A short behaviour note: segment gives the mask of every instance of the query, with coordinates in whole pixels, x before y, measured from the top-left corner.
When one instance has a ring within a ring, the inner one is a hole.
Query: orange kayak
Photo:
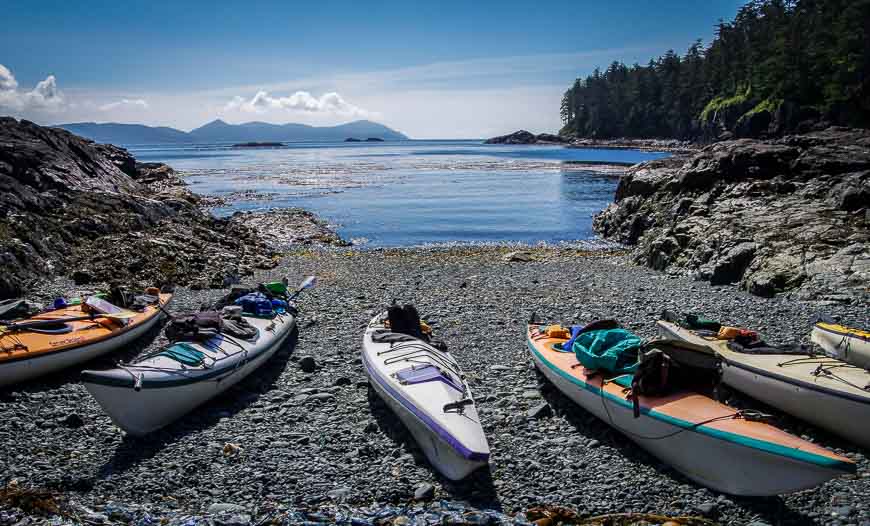
[[[545,377],[573,401],[622,433],[648,451],[698,483],[716,490],[736,495],[765,496],[792,492],[814,487],[836,476],[857,471],[852,461],[760,421],[745,418],[737,411],[703,394],[691,391],[676,391],[661,397],[639,396],[640,416],[635,418],[629,394],[632,378],[630,374],[615,377],[592,373],[582,366],[573,352],[563,352],[560,347],[567,339],[550,337],[540,331],[544,325],[530,324],[527,333],[527,344],[535,364]]]
[[[103,354],[114,351],[138,338],[154,326],[161,317],[162,310],[171,300],[172,294],[159,294],[158,305],[148,305],[144,310],[127,319],[126,323],[98,317],[93,319],[67,321],[63,320],[85,316],[81,304],[41,313],[22,322],[57,320],[58,324],[36,329],[11,330],[0,332],[0,386],[8,385],[27,380],[87,361]]]

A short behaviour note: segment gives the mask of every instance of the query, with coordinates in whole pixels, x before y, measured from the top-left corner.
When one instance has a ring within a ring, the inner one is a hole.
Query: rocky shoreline
[[[519,130],[510,134],[494,137],[486,140],[485,144],[529,145],[533,144],[548,145],[561,145],[572,148],[619,149],[676,153],[682,154],[695,152],[700,148],[697,144],[690,141],[684,141],[673,139],[637,139],[627,138],[605,139],[578,138],[546,133],[536,135],[524,130]]]
[[[795,419],[733,393],[727,397],[734,406],[758,408],[775,415],[777,425],[857,461],[858,472],[804,492],[773,498],[737,498],[696,486],[569,401],[533,371],[524,342],[524,322],[533,310],[543,319],[573,322],[614,316],[645,338],[654,335],[654,323],[662,309],[698,311],[715,318],[756,328],[774,342],[806,339],[811,315],[818,310],[848,324],[866,323],[866,307],[840,304],[824,305],[748,295],[733,286],[719,286],[658,272],[633,264],[628,257],[569,249],[510,249],[506,247],[372,250],[314,248],[294,248],[273,269],[256,271],[251,282],[318,274],[320,285],[302,296],[298,339],[240,384],[169,427],[144,438],[127,437],[111,423],[71,370],[5,390],[0,395],[0,436],[5,443],[0,470],[21,487],[52,491],[85,522],[95,524],[190,524],[206,520],[219,525],[335,523],[360,525],[430,523],[465,524],[523,524],[531,507],[564,505],[587,517],[610,513],[655,513],[667,516],[699,516],[722,524],[791,525],[863,522],[869,520],[870,465],[866,451]],[[359,359],[359,339],[369,318],[394,299],[415,303],[458,359],[469,378],[493,452],[491,467],[458,484],[434,474],[410,436],[375,395],[371,395]],[[184,311],[214,300],[227,290],[197,290],[179,287],[172,310]],[[159,346],[164,339],[156,334],[137,347],[90,364],[97,369]],[[35,524],[43,520],[10,508],[0,513],[1,524]]]
[[[126,150],[111,145],[97,144],[60,129],[43,127],[3,116],[0,120],[0,257],[4,270],[0,277],[0,299],[28,292],[43,280],[55,276],[71,276],[79,286],[104,287],[113,282],[135,286],[174,284],[204,288],[224,285],[250,275],[256,269],[274,268],[281,249],[296,244],[340,244],[344,243],[326,225],[308,212],[296,210],[256,214],[239,214],[227,219],[216,219],[207,211],[217,200],[193,194],[173,168],[161,163],[138,163]],[[273,236],[264,236],[263,225],[282,233],[282,242],[276,243]]]
[[[761,296],[787,293],[800,300],[870,303],[870,136],[870,131],[832,128],[824,131],[766,141],[745,139],[717,142],[696,153],[643,163],[630,168],[620,180],[614,203],[595,217],[594,228],[604,237],[635,247],[635,261],[666,272],[688,275],[717,284],[738,283],[742,289]]]

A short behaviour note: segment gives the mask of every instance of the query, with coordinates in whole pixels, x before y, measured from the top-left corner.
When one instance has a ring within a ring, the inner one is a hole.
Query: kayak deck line
[[[660,410],[641,404],[640,413],[665,423],[680,427],[682,431],[702,434],[716,439],[810,464],[840,471],[846,473],[855,473],[857,468],[854,463],[845,461],[838,458],[795,448],[749,436],[737,434],[729,431],[713,428],[705,424],[694,423],[678,417],[664,413]],[[552,362],[538,350],[529,335],[526,342],[529,348],[539,360],[554,372],[574,385],[628,409],[634,407],[631,402],[606,390],[604,382],[600,388],[570,374]]]
[[[467,460],[474,461],[488,462],[490,454],[487,452],[480,452],[472,450],[466,446],[448,430],[436,422],[432,417],[393,388],[390,384],[369,362],[364,352],[361,360],[371,379],[372,378],[392,397],[449,445],[458,453]]]
[[[124,387],[146,389],[153,389],[172,388],[196,383],[217,378],[218,382],[258,358],[260,353],[252,353],[250,349],[243,349],[228,354],[219,345],[225,340],[239,346],[239,342],[234,337],[221,333],[199,344],[215,351],[222,351],[226,354],[218,359],[211,357],[214,361],[210,366],[191,367],[182,369],[135,364],[118,364],[117,368],[125,371],[130,374],[120,377],[106,373],[111,371],[100,371],[86,370],[81,373],[81,378],[83,382],[112,387]],[[176,376],[176,378],[143,378],[137,382],[136,373],[151,373],[153,372]],[[286,335],[270,343],[266,350],[282,344],[286,339]],[[255,345],[263,333],[257,328],[257,338],[246,343]],[[226,360],[239,354],[245,355],[238,361],[231,363]],[[157,357],[161,354],[156,353],[142,358],[142,360]],[[282,320],[286,315],[280,314],[275,317]]]

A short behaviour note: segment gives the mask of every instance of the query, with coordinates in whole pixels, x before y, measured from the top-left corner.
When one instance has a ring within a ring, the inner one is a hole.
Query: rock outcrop
[[[537,135],[531,133],[525,130],[520,130],[510,134],[491,138],[485,141],[485,144],[562,144],[570,142],[570,139],[557,135],[544,133]]]
[[[657,269],[678,273],[688,273],[716,284],[736,283],[753,294],[767,296],[789,291],[798,298],[837,301],[868,301],[870,292],[870,131],[832,128],[823,131],[768,141],[745,139],[725,141],[708,146],[693,156],[681,156],[634,165],[619,182],[614,203],[594,218],[594,227],[603,236],[636,246],[635,260]]]
[[[203,287],[219,286],[251,273],[253,269],[274,267],[273,251],[243,218],[216,219],[199,207],[202,198],[189,191],[184,182],[170,167],[159,163],[138,163],[126,150],[110,145],[97,144],[61,129],[42,127],[30,122],[0,117],[0,267],[0,298],[19,295],[43,277],[68,274],[78,283],[91,284],[115,282],[132,285],[176,283]]]

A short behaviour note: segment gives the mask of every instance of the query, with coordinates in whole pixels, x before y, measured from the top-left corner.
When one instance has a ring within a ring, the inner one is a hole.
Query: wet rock
[[[86,523],[97,524],[103,524],[108,522],[110,518],[106,515],[101,513],[90,513],[85,515],[84,519]]]
[[[344,502],[350,497],[351,493],[351,489],[346,487],[342,487],[331,490],[326,495],[332,500],[336,502]]]
[[[533,260],[533,257],[530,253],[521,251],[513,251],[504,255],[503,258],[505,261],[514,262],[529,262]]]
[[[73,413],[66,416],[61,422],[65,427],[74,428],[78,428],[83,426],[84,424],[82,417],[77,414]]]
[[[545,402],[537,405],[533,407],[526,412],[526,416],[530,419],[536,420],[548,417],[552,415],[552,410],[549,404]]]
[[[435,492],[435,488],[432,484],[426,483],[418,485],[414,492],[414,499],[418,501],[431,500],[434,496]]]
[[[303,356],[299,361],[299,367],[303,372],[310,373],[315,372],[316,368],[317,368],[317,364],[314,358],[310,356]]]
[[[237,513],[246,511],[244,506],[231,503],[213,503],[207,508],[207,513],[211,514],[230,513]]]
[[[244,513],[240,513],[236,514],[223,514],[217,517],[212,518],[212,522],[217,526],[250,526],[252,517],[251,515]]]
[[[713,502],[707,502],[699,504],[695,507],[701,515],[711,518],[715,518],[718,514],[718,507],[717,503]]]

